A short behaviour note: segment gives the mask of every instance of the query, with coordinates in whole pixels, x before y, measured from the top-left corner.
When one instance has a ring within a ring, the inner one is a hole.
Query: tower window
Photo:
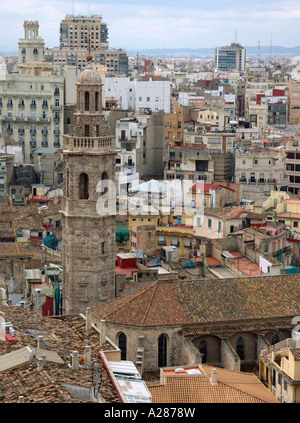
[[[79,177],[79,199],[88,199],[89,197],[89,178],[87,174],[86,173],[82,173]]]
[[[89,125],[85,125],[85,137],[89,137]]]
[[[89,92],[85,92],[85,111],[89,111]]]
[[[99,109],[99,104],[98,106],[99,98],[99,94],[97,91],[95,94],[95,111],[98,111]]]

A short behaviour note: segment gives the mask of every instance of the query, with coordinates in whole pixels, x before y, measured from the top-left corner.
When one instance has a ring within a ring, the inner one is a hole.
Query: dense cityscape
[[[148,54],[110,46],[108,25],[100,14],[73,14],[65,16],[52,31],[57,31],[59,46],[49,48],[44,41],[43,27],[35,17],[23,20],[23,37],[15,40],[15,53],[3,52],[0,58],[0,403],[86,403],[115,404],[104,416],[137,419],[136,403],[148,403],[149,417],[176,417],[193,418],[197,409],[181,406],[190,403],[300,403],[300,56],[278,54],[272,44],[265,50],[258,44],[249,55],[235,31],[234,40],[226,40],[211,53]],[[174,408],[155,408],[155,404],[175,404]]]

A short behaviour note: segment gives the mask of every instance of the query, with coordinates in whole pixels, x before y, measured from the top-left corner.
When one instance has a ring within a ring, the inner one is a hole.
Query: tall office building
[[[235,70],[241,72],[245,72],[246,68],[246,50],[238,43],[232,43],[230,46],[218,47],[215,50],[215,68],[221,71],[226,71]]]
[[[52,62],[57,65],[66,65],[76,66],[79,71],[84,70],[87,64],[86,59],[87,51],[93,52],[94,64],[99,65],[106,66],[106,72],[108,76],[128,76],[128,59],[126,51],[122,49],[113,49],[109,48],[108,39],[108,31],[107,24],[103,22],[101,15],[79,16],[67,15],[65,19],[60,22],[60,46],[56,48],[46,51],[46,60]]]

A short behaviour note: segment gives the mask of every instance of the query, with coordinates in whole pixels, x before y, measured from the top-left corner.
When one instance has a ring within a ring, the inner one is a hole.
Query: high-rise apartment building
[[[226,71],[235,70],[241,72],[245,72],[246,68],[246,50],[238,43],[232,43],[230,46],[218,47],[215,50],[215,68],[221,71]]]
[[[24,21],[24,38],[19,40],[19,54],[18,73],[6,74],[0,81],[0,132],[2,137],[17,141],[23,148],[25,163],[33,163],[33,152],[37,149],[42,147],[59,148],[61,135],[63,131],[63,117],[64,79],[54,71],[52,65],[44,61],[44,40],[38,35],[39,25],[37,21]]]
[[[65,19],[60,22],[60,47],[62,48],[87,49],[91,48],[92,51],[97,50],[101,48],[106,49],[108,48],[108,31],[107,24],[102,21],[102,17],[99,15],[91,15],[90,17],[84,16],[79,16],[67,15]]]
[[[56,65],[66,65],[76,66],[79,71],[84,70],[87,64],[86,59],[87,51],[92,51],[95,65],[101,65],[106,67],[108,76],[128,76],[128,58],[125,50],[121,49],[113,49],[109,48],[108,39],[108,31],[107,24],[103,22],[101,15],[81,16],[68,15],[60,22],[60,46],[46,51],[46,60],[52,62]]]

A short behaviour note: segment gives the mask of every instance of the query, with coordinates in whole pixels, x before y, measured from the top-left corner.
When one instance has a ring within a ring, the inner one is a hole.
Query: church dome
[[[79,84],[98,84],[96,85],[102,84],[102,80],[100,75],[98,71],[96,69],[90,68],[86,68],[80,75],[78,81]]]

